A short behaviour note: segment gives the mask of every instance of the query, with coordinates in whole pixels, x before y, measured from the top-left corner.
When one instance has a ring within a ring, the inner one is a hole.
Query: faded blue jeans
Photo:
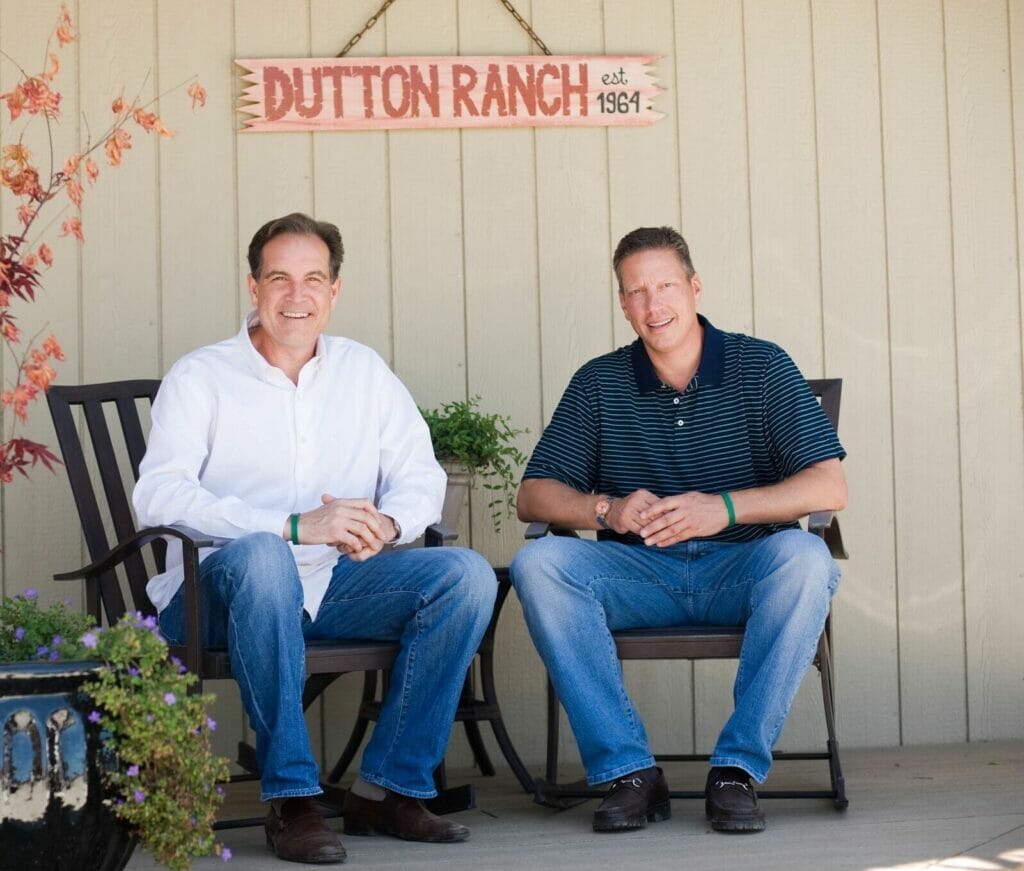
[[[362,778],[399,793],[420,798],[436,796],[432,773],[444,756],[464,678],[491,616],[497,585],[490,565],[472,550],[452,547],[420,548],[381,553],[362,563],[340,556],[315,622],[304,610],[300,579],[289,546],[275,534],[257,533],[233,541],[206,558],[198,569],[203,607],[205,644],[229,649],[233,674],[255,734],[263,800],[321,793],[302,708],[305,641],[337,638],[395,640],[401,644],[378,722],[362,755]],[[160,630],[170,641],[182,643],[184,636],[184,591],[182,587],[160,615]]]
[[[551,536],[532,542],[518,552],[511,565],[511,580],[522,603],[530,634],[570,720],[591,786],[655,764],[643,724],[625,688],[611,630],[689,624],[746,626],[734,689],[734,710],[721,732],[711,758],[712,766],[737,766],[762,783],[771,767],[771,752],[802,679],[813,658],[840,572],[821,539],[800,530],[786,530],[750,543],[691,541],[664,548]]]

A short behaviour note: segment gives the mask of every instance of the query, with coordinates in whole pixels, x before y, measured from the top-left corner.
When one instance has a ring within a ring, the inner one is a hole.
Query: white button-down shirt
[[[400,544],[417,538],[429,524],[440,520],[446,477],[434,457],[428,430],[409,392],[373,350],[346,338],[320,336],[314,357],[301,369],[297,385],[263,358],[250,342],[249,328],[259,322],[252,311],[235,337],[189,353],[176,362],[163,381],[152,410],[152,429],[132,499],[140,526],[183,524],[209,535],[232,538],[263,530],[281,536],[291,513],[313,510],[322,504],[321,495],[368,499],[400,525]],[[292,547],[304,588],[304,608],[315,618],[340,553],[329,545],[301,545]],[[159,611],[170,602],[183,580],[181,544],[172,540],[167,552],[167,571],[150,579],[146,592]],[[207,557],[213,549],[203,549],[199,558]]]

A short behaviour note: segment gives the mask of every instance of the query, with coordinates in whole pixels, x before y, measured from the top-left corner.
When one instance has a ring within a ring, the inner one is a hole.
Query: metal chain
[[[336,56],[340,58],[344,56],[360,41],[364,34],[372,28],[376,24],[378,20],[396,0],[385,0],[381,6],[367,21],[363,28],[357,34],[353,36],[341,51]]]
[[[551,55],[552,53],[545,44],[535,32],[530,25],[518,12],[509,0],[499,0],[502,4],[526,32],[545,55]]]
[[[384,0],[383,4],[367,21],[363,28],[355,35],[349,41],[341,51],[336,56],[340,58],[346,55],[376,23],[379,19],[396,0]],[[543,53],[550,56],[552,53],[526,20],[521,16],[509,0],[499,0],[512,16],[526,32]]]

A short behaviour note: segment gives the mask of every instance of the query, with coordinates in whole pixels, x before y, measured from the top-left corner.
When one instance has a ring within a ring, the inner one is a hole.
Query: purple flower
[[[88,716],[88,722],[95,724],[101,722],[102,716],[98,710],[92,710]]]
[[[61,636],[59,635],[54,635],[51,641],[51,646],[55,648],[60,646],[63,640]]]
[[[134,764],[129,766],[126,772],[126,776],[131,777],[137,777],[140,770],[138,764]]]
[[[60,652],[57,650],[51,650],[49,657],[49,661],[56,661],[60,659]]]
[[[81,641],[84,647],[91,649],[96,649],[98,642],[96,635],[92,632],[87,632],[82,636]]]
[[[144,718],[147,723],[151,723],[155,720],[154,715],[150,714],[146,714]]]
[[[140,789],[136,789],[133,794],[133,798],[136,804],[140,804],[145,801],[146,795],[144,791]]]
[[[172,692],[168,692],[163,696],[164,700],[167,705],[174,705],[177,700],[175,694]]]
[[[231,861],[232,857],[232,851],[227,847],[222,847],[220,857],[223,862],[227,862]]]
[[[22,641],[24,638],[27,630],[23,627],[16,627],[14,634],[15,641]]]
[[[28,600],[35,599],[38,595],[37,590],[30,588],[25,590],[23,594],[24,598]]]
[[[210,732],[216,731],[217,725],[216,721],[212,718],[207,717],[206,722],[206,726]]]
[[[48,655],[49,651],[49,647],[45,645],[42,645],[38,647],[37,646],[36,655],[40,657],[44,657]]]
[[[128,672],[131,677],[139,677],[140,673],[139,669],[134,666],[130,666]]]
[[[148,616],[142,620],[140,625],[145,628],[151,631],[155,630],[158,626],[156,618],[152,616]]]
[[[218,796],[222,797],[226,794],[225,793],[224,789],[220,786],[216,786],[215,791]]]

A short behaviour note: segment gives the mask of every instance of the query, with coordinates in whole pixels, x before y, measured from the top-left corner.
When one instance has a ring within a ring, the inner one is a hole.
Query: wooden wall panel
[[[812,5],[822,278],[825,375],[844,377],[840,433],[849,456],[844,465],[853,510],[844,519],[843,531],[853,558],[841,565],[845,574],[833,609],[838,703],[844,712],[841,739],[859,743],[877,735],[887,744],[899,741],[899,680],[893,664],[897,654],[897,630],[891,617],[896,608],[888,304],[876,20],[874,0],[816,0]],[[879,613],[860,608],[865,593],[883,606]],[[870,694],[874,704],[865,707],[857,702]]]
[[[957,2],[945,3],[946,83],[948,96],[958,384],[960,407],[960,464],[963,476],[965,607],[969,738],[981,740],[1018,737],[1024,708],[1024,636],[1019,631],[1018,614],[1023,603],[1024,549],[1016,527],[1024,497],[1024,432],[1021,419],[1021,347],[1016,208],[1011,179],[1014,173],[1008,66],[1007,10],[1004,2]]]
[[[810,10],[809,4],[800,0],[782,0],[774,4],[744,3],[744,27],[750,179],[750,200],[755,334],[776,342],[786,348],[808,378],[823,371],[815,129]]]
[[[175,131],[174,139],[161,141],[159,159],[161,205],[159,231],[161,355],[157,374],[163,374],[176,359],[192,349],[222,340],[238,331],[243,313],[235,290],[245,276],[239,274],[237,253],[240,247],[235,206],[236,165],[235,161],[236,125],[233,94],[222,51],[234,44],[234,24],[231,6],[224,4],[196,5],[160,0],[156,20],[159,64],[156,68],[162,96],[157,108],[168,127]],[[203,109],[193,109],[186,83],[195,76],[208,90],[208,105]]]
[[[885,601],[861,592],[857,608],[879,620],[897,620],[900,636],[900,683],[902,740],[911,742],[965,740],[966,733],[959,441],[949,177],[942,6],[937,0],[914,2],[882,2],[878,14],[891,350],[898,613],[892,615]],[[847,588],[850,604],[855,591]]]
[[[81,564],[82,551],[77,535],[59,535],[43,547],[38,530],[76,529],[77,518],[63,468],[52,474],[39,465],[27,480],[18,475],[13,482],[0,488],[2,582],[0,593],[10,596],[34,587],[47,602],[69,597],[77,604],[84,600],[76,584],[56,584],[51,575]],[[56,335],[64,350],[65,362],[53,365],[61,382],[77,383],[82,351],[80,338],[81,292],[79,269],[79,244],[72,238],[58,238],[61,222],[58,218],[67,201],[63,193],[41,213],[30,234],[34,248],[43,240],[53,249],[55,263],[41,274],[41,287],[32,303],[15,303],[11,310],[22,333],[22,351],[30,338],[38,333]],[[37,74],[48,67],[43,49],[57,22],[58,7],[21,0],[0,4],[0,50],[6,55],[0,62],[0,93],[6,93],[18,77],[9,57],[17,61],[30,74]],[[60,122],[53,126],[54,154],[58,170],[66,157],[79,150],[78,47],[74,43],[60,52],[61,71],[54,85],[62,94]],[[29,424],[18,433],[46,445],[60,455],[44,397],[40,396],[30,409]],[[38,117],[30,126],[23,144],[28,147],[41,173],[49,171],[49,144],[45,127]],[[4,234],[21,231],[13,198],[3,191],[0,229]],[[17,379],[14,360],[4,347],[0,367],[5,390]],[[3,105],[3,145],[10,144],[7,107]],[[4,407],[2,431],[5,440],[10,431],[10,415]],[[20,119],[14,127],[23,130]]]
[[[371,346],[392,366],[394,362],[390,213],[389,209],[388,134],[380,130],[357,134],[331,133],[312,137],[313,213],[319,218],[339,225],[345,247],[341,295],[331,320],[331,331]],[[379,4],[364,2],[341,4],[327,0],[313,0],[310,5],[311,55],[317,57],[334,57],[363,25]],[[351,57],[386,55],[386,26],[383,20],[351,50]]]
[[[157,354],[153,353],[160,341],[158,310],[161,291],[159,262],[157,258],[161,201],[157,134],[144,132],[129,121],[132,148],[123,155],[123,164],[115,169],[98,160],[103,174],[83,209],[82,283],[83,287],[82,332],[89,339],[83,346],[81,375],[84,381],[114,380],[131,371],[137,377],[160,376]],[[159,93],[156,78],[155,3],[137,3],[134,16],[125,16],[118,0],[98,0],[80,5],[79,18],[82,109],[97,139],[112,121],[111,103],[118,95],[148,103]]]
[[[434,408],[442,402],[467,398],[463,212],[461,134],[455,130],[396,131],[389,134],[390,210],[393,236],[395,369],[423,408]],[[388,51],[394,55],[449,55],[458,54],[457,7],[454,1],[415,0],[388,14]],[[423,21],[432,21],[430,28],[424,28]],[[469,527],[460,531],[464,540]]]

